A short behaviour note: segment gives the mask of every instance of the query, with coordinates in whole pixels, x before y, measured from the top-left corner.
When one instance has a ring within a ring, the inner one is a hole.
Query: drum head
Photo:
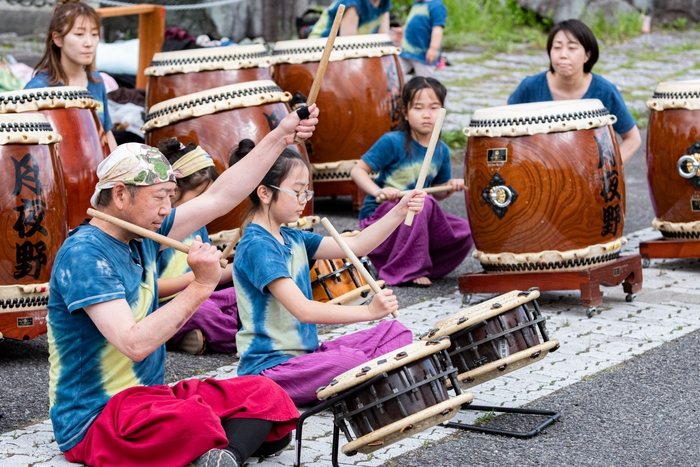
[[[662,111],[665,109],[677,109],[700,110],[700,80],[686,80],[682,81],[672,81],[659,83],[651,99],[645,103],[650,110]]]
[[[371,34],[369,35],[343,36],[335,39],[329,61],[339,61],[356,58],[362,58],[381,57],[387,55],[398,55],[402,49],[395,46],[388,34]],[[328,38],[278,41],[272,51],[272,61],[273,65],[286,63],[295,64],[320,61]]]
[[[0,93],[0,113],[13,113],[28,112],[61,108],[98,108],[99,104],[93,97],[93,95],[85,88],[73,86],[38,88]]]
[[[234,70],[247,68],[266,67],[271,66],[271,57],[269,52],[263,44],[252,44],[250,45],[234,45],[228,46],[156,53],[153,57],[151,64],[144,72],[146,76],[163,76],[171,74],[190,73],[215,70]]]
[[[61,142],[61,136],[55,132],[53,128],[44,115],[31,113],[33,114],[0,114],[0,145],[11,144],[49,144]]]

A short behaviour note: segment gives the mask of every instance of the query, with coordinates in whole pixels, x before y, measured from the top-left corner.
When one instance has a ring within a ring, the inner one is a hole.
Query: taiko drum
[[[656,217],[653,222],[654,227],[658,228],[665,237],[675,240],[685,240],[696,241],[700,240],[700,124],[700,80],[659,83],[652,99],[647,102],[650,113],[647,137],[647,175]]]
[[[48,284],[55,257],[68,232],[66,195],[61,168],[56,152],[56,144],[62,140],[44,116],[37,113],[21,114],[0,114],[0,208],[1,214],[0,228],[3,233],[0,251],[0,334],[7,338],[26,339],[35,337],[46,332],[46,306],[48,302]]]
[[[86,217],[86,211],[90,206],[90,198],[98,181],[96,170],[99,164],[110,152],[104,130],[97,114],[97,109],[100,105],[86,89],[79,87],[53,87],[0,93],[0,113],[41,112],[61,137],[61,142],[55,146],[62,169],[68,204],[68,226],[72,229],[78,226]]]
[[[465,172],[467,211],[477,252],[473,253],[487,271],[508,272],[565,269],[581,269],[616,259],[624,242],[625,186],[620,152],[611,126],[616,120],[597,99],[523,104],[477,110],[465,132],[469,137],[466,155]]]
[[[210,154],[220,174],[228,168],[230,156],[242,139],[250,139],[257,144],[289,114],[289,108],[286,103],[292,98],[272,81],[261,80],[220,87],[164,101],[150,108],[142,129],[146,134],[146,143],[156,147],[160,140],[172,137],[176,138],[186,145],[192,142],[198,144]],[[247,198],[228,214],[217,219],[207,226],[209,232],[213,233],[239,228],[252,205]],[[308,165],[308,157],[302,144],[294,146]],[[307,202],[303,215],[313,214],[313,202]]]

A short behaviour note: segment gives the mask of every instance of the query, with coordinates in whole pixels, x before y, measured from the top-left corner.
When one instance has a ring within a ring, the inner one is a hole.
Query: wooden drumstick
[[[318,95],[320,88],[322,79],[325,73],[332,51],[334,42],[340,27],[341,22],[345,7],[345,4],[338,5],[339,6],[333,23],[320,61],[306,102],[307,107],[314,104]],[[295,136],[295,142],[300,144],[304,141]]]
[[[175,249],[186,254],[190,251],[190,246],[178,241],[128,222],[104,213],[91,208],[87,209],[87,215],[99,219],[117,226],[145,238],[155,241],[164,245]],[[223,268],[227,267],[228,263],[225,258],[220,258],[220,266]]]
[[[438,186],[425,188],[422,190],[429,194],[436,193],[450,192],[453,191],[453,187],[449,185],[442,185]],[[381,203],[387,200],[387,199],[383,194],[375,198],[378,203]],[[399,196],[402,197],[411,191],[409,190],[404,190],[399,192]]]
[[[419,175],[415,188],[416,189],[422,190],[426,179],[432,158],[434,152],[437,144],[446,113],[446,108],[440,108],[433,130],[427,150]],[[414,211],[409,211],[406,217],[405,225],[411,226],[415,215]]]
[[[353,264],[357,270],[368,284],[370,285],[375,294],[380,294],[381,289],[377,283],[358,258],[350,248],[342,237],[332,225],[328,219],[324,217],[320,220],[323,225]],[[399,315],[398,311],[393,311],[392,315],[395,319]]]
[[[222,258],[226,259],[230,255],[234,248],[240,240],[241,238],[240,229],[236,229],[235,233],[234,233],[232,238],[228,244],[224,249],[222,253]]]

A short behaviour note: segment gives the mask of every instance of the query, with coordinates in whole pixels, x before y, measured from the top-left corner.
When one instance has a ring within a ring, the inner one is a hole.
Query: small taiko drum
[[[0,212],[0,229],[3,233],[0,244],[0,332],[5,338],[20,339],[30,339],[45,333],[50,273],[57,253],[68,233],[66,194],[60,165],[55,148],[61,138],[44,116],[37,113],[21,114],[0,114]]]
[[[292,98],[273,82],[268,80],[261,80],[215,88],[164,101],[150,108],[142,129],[146,134],[146,143],[155,147],[160,140],[172,137],[176,138],[186,145],[192,142],[201,146],[212,156],[219,174],[228,168],[230,155],[242,139],[251,139],[257,144],[289,114],[289,108],[286,103]],[[206,227],[212,233],[239,228],[252,205],[247,199],[228,214],[217,219]],[[304,146],[300,144],[294,147],[308,164],[308,159]],[[303,215],[311,215],[313,211],[313,202],[307,202]]]
[[[86,211],[90,207],[90,200],[98,180],[96,170],[99,163],[111,152],[102,126],[96,111],[100,105],[86,89],[79,87],[52,87],[0,93],[0,113],[40,112],[44,115],[62,139],[56,148],[63,172],[64,182],[67,191],[68,209],[68,226],[72,229],[78,226],[86,217]]]
[[[309,158],[313,164],[343,161],[356,161],[384,134],[390,131],[398,124],[401,110],[401,93],[403,79],[398,60],[399,48],[394,46],[388,35],[383,34],[336,37],[316,103],[323,113],[314,134],[307,142]],[[326,42],[324,38],[276,42],[272,52],[273,70],[273,79],[283,89],[293,94],[300,93],[308,97]]]
[[[458,369],[458,380],[463,388],[471,387],[485,382],[543,359],[548,353],[559,349],[559,341],[555,339],[550,340],[546,328],[546,319],[542,315],[536,300],[539,295],[537,288],[522,292],[516,290],[471,307],[437,322],[433,328],[420,337],[425,341],[449,335],[451,344],[447,352],[452,365]]]
[[[686,240],[695,241],[700,240],[700,125],[700,80],[659,83],[652,99],[647,102],[650,113],[647,137],[647,176],[656,217],[653,221],[653,226],[661,231],[664,237],[678,241]]]
[[[151,64],[144,72],[148,79],[146,94],[146,104],[147,108],[166,100],[197,92],[227,85],[258,80],[270,80],[270,53],[263,43],[262,44],[238,45],[157,53],[153,57]]]
[[[333,398],[332,408],[336,424],[344,433],[349,442],[341,448],[345,454],[352,455],[358,452],[369,453],[450,419],[455,415],[462,405],[470,403],[474,396],[470,393],[461,393],[455,378],[456,370],[450,363],[444,352],[451,345],[448,338],[412,343],[344,373],[333,379],[327,386],[318,389],[317,394],[319,399]],[[455,389],[456,397],[449,398],[447,390],[449,380]]]
[[[332,259],[330,260],[317,260],[310,271],[310,276],[312,288],[313,300],[332,304],[351,305],[359,305],[366,301],[373,295],[371,288],[349,259]],[[363,256],[360,260],[365,268],[369,270],[370,263],[369,258]],[[376,282],[381,289],[386,284],[381,280]]]
[[[506,272],[566,270],[582,269],[616,260],[626,240],[623,236],[625,207],[625,189],[622,163],[616,139],[611,126],[616,120],[597,99],[522,104],[476,110],[465,133],[468,137],[465,168],[466,206],[476,250],[473,254],[487,272]]]

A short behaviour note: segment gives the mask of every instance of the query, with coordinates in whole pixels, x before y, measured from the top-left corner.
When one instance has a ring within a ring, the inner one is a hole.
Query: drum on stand
[[[534,289],[523,292],[516,290],[471,307],[437,322],[433,328],[421,336],[421,340],[429,340],[449,335],[451,344],[447,352],[452,365],[458,369],[458,379],[462,388],[468,388],[485,382],[541,360],[550,352],[559,349],[559,341],[555,339],[550,340],[546,328],[546,319],[542,315],[536,300],[540,291]]]
[[[148,78],[146,93],[146,105],[147,109],[160,102],[193,93],[227,85],[258,80],[270,80],[270,54],[264,44],[252,44],[250,45],[234,45],[223,47],[206,48],[156,53],[153,58],[150,67],[143,71]]]
[[[68,234],[66,192],[63,181],[62,169],[56,152],[56,145],[61,141],[61,137],[42,114],[35,113],[21,114],[0,114],[0,196],[2,240],[0,250],[0,332],[5,338],[20,339],[30,339],[45,333],[50,273],[58,250]]]
[[[68,224],[70,229],[77,227],[86,217],[86,210],[90,207],[90,200],[98,180],[96,171],[100,162],[109,155],[110,151],[104,130],[97,114],[97,109],[100,105],[85,88],[68,86],[66,87],[40,88],[0,93],[0,113],[12,113],[39,112],[43,114],[62,139],[56,146],[56,152],[61,164],[68,205]]]
[[[585,269],[616,260],[626,240],[623,236],[625,207],[625,189],[621,155],[611,126],[617,119],[596,99],[513,105],[477,110],[465,133],[469,138],[466,154],[465,175],[467,211],[476,248],[473,256],[479,260],[487,273],[531,272]]]
[[[192,142],[201,146],[210,154],[220,174],[228,168],[230,155],[242,139],[249,138],[257,144],[290,113],[286,103],[292,98],[272,81],[261,80],[220,87],[164,101],[150,108],[142,129],[146,134],[146,143],[155,147],[161,139],[174,137],[186,145]],[[252,205],[248,198],[226,215],[215,220],[207,226],[209,232],[214,233],[239,228]],[[308,164],[308,158],[304,146],[300,144],[294,147]],[[313,214],[313,202],[307,202],[303,215],[307,216]]]
[[[317,260],[310,271],[313,300],[332,304],[349,305],[359,305],[369,300],[373,294],[371,287],[367,283],[349,259],[333,259],[329,260]],[[370,264],[368,257],[362,257],[360,260],[368,271]],[[376,282],[382,288],[386,285],[382,279]]]
[[[659,84],[651,100],[646,103],[650,111],[647,141],[647,172],[652,201],[656,216],[652,225],[659,229],[665,238],[676,241],[700,241],[700,129],[697,124],[700,117],[700,80],[663,82]]]

